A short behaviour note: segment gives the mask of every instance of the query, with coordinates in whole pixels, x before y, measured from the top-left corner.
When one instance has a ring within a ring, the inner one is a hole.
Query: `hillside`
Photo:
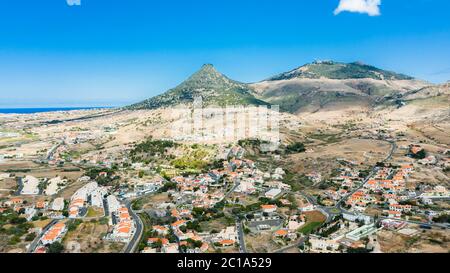
[[[409,76],[389,71],[384,70],[358,62],[348,63],[343,63],[331,61],[318,61],[305,65],[290,71],[275,76],[266,80],[271,81],[284,80],[296,78],[311,79],[318,79],[322,78],[333,79],[364,79],[387,80],[412,80],[413,78]]]
[[[231,105],[261,105],[266,103],[256,98],[252,95],[249,87],[245,84],[234,81],[228,78],[219,72],[211,64],[205,64],[200,70],[195,73],[185,81],[176,87],[160,95],[127,107],[127,109],[137,110],[138,109],[152,109],[168,107],[183,104],[187,104],[192,103],[195,97],[200,96],[202,97],[204,105],[216,105],[220,106]]]
[[[431,94],[419,90],[429,90],[433,85],[406,75],[380,69],[373,66],[357,63],[343,63],[328,61],[321,61],[308,64],[257,83],[245,84],[230,79],[218,71],[210,64],[203,65],[202,68],[176,87],[162,94],[127,107],[125,108],[132,110],[165,108],[183,104],[191,104],[196,96],[202,97],[204,105],[215,105],[219,106],[232,105],[261,105],[268,104],[279,105],[281,110],[290,113],[319,113],[323,111],[356,108],[360,110],[370,110],[377,106],[384,105],[388,106],[398,104],[400,100],[405,100],[420,96],[427,97]]]
[[[385,98],[423,88],[430,84],[405,75],[383,70],[375,67],[358,63],[351,63],[347,64],[328,61],[308,64],[296,69],[278,75],[251,85],[257,97],[272,104],[280,105],[281,109],[288,112],[296,113],[326,110],[328,106],[332,105],[333,109],[340,108],[346,108],[350,106],[361,106],[368,109],[385,101]]]

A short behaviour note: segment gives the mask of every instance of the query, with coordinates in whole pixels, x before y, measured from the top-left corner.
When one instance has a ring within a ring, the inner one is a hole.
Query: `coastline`
[[[79,110],[83,110],[112,109],[116,107],[104,107],[98,106],[100,107],[63,107],[31,108],[0,108],[0,114],[34,114],[39,113],[58,112],[75,111]]]

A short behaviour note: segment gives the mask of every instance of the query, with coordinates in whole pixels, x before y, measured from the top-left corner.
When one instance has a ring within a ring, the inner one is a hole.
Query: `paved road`
[[[43,124],[57,124],[66,122],[81,121],[98,118],[102,117],[116,114],[124,111],[124,109],[121,109],[120,108],[116,109],[108,110],[99,114],[90,114],[83,116],[75,118],[65,119],[57,120],[45,121],[39,123]]]
[[[137,247],[138,246],[143,234],[143,225],[142,221],[138,215],[134,212],[131,206],[131,201],[133,200],[125,200],[125,205],[128,209],[130,213],[130,214],[134,220],[136,227],[135,233],[134,234],[132,238],[123,250],[124,253],[133,253],[136,251]]]
[[[14,194],[18,196],[19,195],[20,195],[23,188],[23,177],[19,177],[16,179],[18,179],[17,181],[18,187],[15,193]]]
[[[241,220],[237,219],[236,225],[238,234],[239,246],[240,253],[247,253],[246,247],[245,245],[244,234],[242,222]]]
[[[125,200],[124,201],[125,206],[127,207],[133,219],[135,219],[136,229],[134,234],[132,238],[127,244],[122,251],[122,252],[127,253],[132,253],[136,252],[138,246],[143,234],[143,223],[141,219],[132,208],[132,201],[150,195],[154,194],[156,192],[150,192],[143,195],[134,198],[130,198]]]
[[[285,251],[290,249],[299,247],[301,245],[306,241],[307,237],[301,237],[296,243],[289,245],[274,251],[274,253],[281,253]]]
[[[64,140],[61,141],[61,142],[53,146],[50,150],[45,158],[45,160],[49,161],[50,160],[52,159],[54,154],[58,148],[62,145],[64,145]]]
[[[224,196],[222,200],[224,200],[228,198],[240,184],[240,182],[236,182],[233,186]]]
[[[45,226],[40,234],[34,239],[30,245],[30,246],[27,251],[27,253],[31,253],[35,250],[38,245],[40,240],[45,233],[55,224],[59,221],[55,219],[53,219],[50,223]]]
[[[376,170],[376,166],[373,166],[372,170],[371,171],[368,176],[364,179],[360,186],[355,189],[351,192],[342,198],[334,207],[338,209],[342,212],[350,213],[347,210],[342,207],[342,205],[351,195],[359,190],[364,187],[364,186],[373,175],[375,174]],[[391,159],[393,154],[395,151],[397,147],[396,143],[393,141],[388,141],[391,145],[391,149],[388,155],[382,162],[383,163]]]
[[[344,213],[342,212],[349,213],[346,209],[341,206],[348,198],[350,196],[354,193],[362,188],[373,175],[375,172],[376,166],[374,166],[369,174],[363,181],[359,187],[358,187],[338,201],[334,207],[330,207],[324,206],[319,205],[315,197],[309,195],[305,193],[301,192],[300,193],[303,197],[307,199],[309,203],[313,204],[315,206],[320,210],[326,214],[327,218],[326,222],[330,222],[335,216]],[[395,142],[389,141],[391,145],[391,149],[387,157],[381,162],[385,162],[391,159],[393,154],[397,147]]]

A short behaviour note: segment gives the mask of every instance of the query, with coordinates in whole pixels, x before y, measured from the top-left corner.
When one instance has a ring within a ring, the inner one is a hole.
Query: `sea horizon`
[[[109,106],[87,106],[85,107],[18,107],[4,108],[0,108],[0,114],[29,114],[40,113],[51,112],[66,111],[83,110],[104,109],[112,108],[116,108],[117,107]]]

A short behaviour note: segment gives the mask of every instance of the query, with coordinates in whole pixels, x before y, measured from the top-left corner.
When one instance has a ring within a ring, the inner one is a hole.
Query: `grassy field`
[[[218,231],[218,232],[226,227],[234,224],[234,221],[230,223],[230,220],[227,220],[227,218],[223,217],[220,218],[208,221],[202,222],[200,224],[202,230],[209,232],[213,230]]]
[[[317,228],[323,223],[321,222],[309,222],[307,223],[299,229],[299,232],[305,235],[309,234]]]
[[[323,214],[318,211],[312,211],[310,212],[306,212],[304,213],[306,217],[306,222],[298,231],[303,234],[309,234],[319,227],[325,222],[326,218]]]
[[[87,213],[86,217],[91,218],[101,217],[104,216],[104,210],[100,208],[89,207]]]

